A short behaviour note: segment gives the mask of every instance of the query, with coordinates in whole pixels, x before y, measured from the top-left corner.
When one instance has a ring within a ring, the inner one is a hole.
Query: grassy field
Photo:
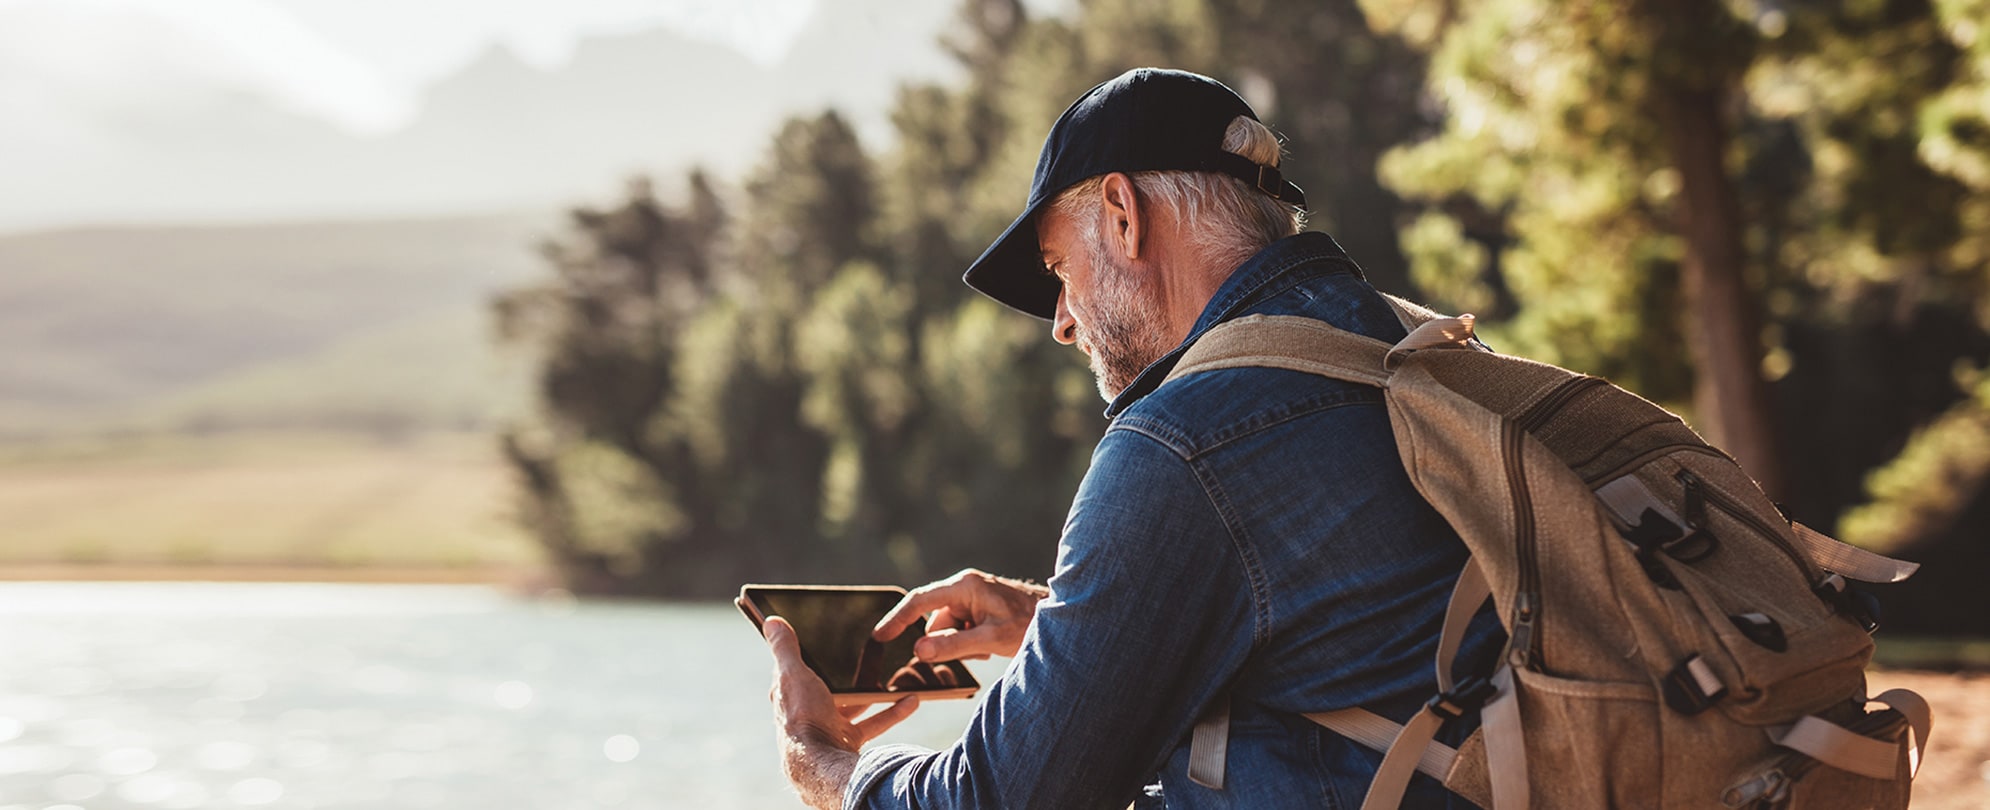
[[[357,435],[326,433],[262,433],[79,440],[51,444],[0,446],[0,576],[60,568],[84,577],[94,570],[124,579],[136,570],[263,569],[372,569],[385,578],[408,578],[410,571],[432,571],[436,578],[469,578],[532,570],[539,562],[533,544],[508,519],[508,478],[489,436],[481,434],[424,434],[392,442]]]
[[[121,430],[360,428],[385,424],[437,429],[483,428],[519,397],[519,374],[492,345],[488,309],[490,297],[546,273],[533,245],[558,223],[549,213],[454,218],[220,226],[75,228],[0,237],[0,441],[38,441],[54,435],[83,436]]]

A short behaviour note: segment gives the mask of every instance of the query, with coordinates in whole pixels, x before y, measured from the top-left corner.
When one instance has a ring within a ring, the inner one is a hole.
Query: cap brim
[[[1053,320],[1062,282],[1045,271],[1034,221],[1044,202],[1040,200],[1022,213],[966,271],[962,280],[973,289],[1015,310],[1045,320]]]

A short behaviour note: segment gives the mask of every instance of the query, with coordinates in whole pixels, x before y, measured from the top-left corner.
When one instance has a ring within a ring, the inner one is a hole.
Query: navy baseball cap
[[[1140,67],[1092,88],[1069,107],[1053,125],[1042,149],[1024,211],[968,269],[963,279],[970,287],[1014,309],[1047,320],[1053,318],[1062,283],[1044,270],[1034,220],[1059,193],[1088,178],[1114,172],[1171,171],[1216,172],[1236,177],[1279,200],[1304,209],[1304,193],[1277,170],[1221,149],[1227,127],[1239,115],[1258,120],[1253,110],[1238,94],[1214,79],[1183,71]]]

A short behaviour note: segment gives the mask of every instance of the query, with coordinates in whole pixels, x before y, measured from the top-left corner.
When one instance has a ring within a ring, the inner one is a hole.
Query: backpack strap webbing
[[[1329,712],[1305,713],[1304,717],[1371,750],[1382,752],[1391,751],[1407,727],[1358,706]],[[1415,763],[1414,770],[1441,781],[1445,779],[1455,765],[1457,750],[1447,744],[1433,740],[1428,743]]]
[[[1343,735],[1386,753],[1364,799],[1362,810],[1390,810],[1399,806],[1414,772],[1421,771],[1443,782],[1449,772],[1456,753],[1434,740],[1444,721],[1478,710],[1489,695],[1490,685],[1483,682],[1465,684],[1464,690],[1453,680],[1452,665],[1471,619],[1492,594],[1476,558],[1469,558],[1457,581],[1447,607],[1434,662],[1440,692],[1402,726],[1385,747],[1347,733]],[[1339,733],[1344,728],[1363,733],[1380,718],[1365,710],[1355,709],[1338,712],[1305,715],[1310,719]]]
[[[1395,344],[1341,330],[1319,320],[1298,316],[1251,315],[1214,326],[1198,339],[1163,382],[1204,371],[1245,367],[1268,367],[1299,371],[1376,387],[1386,387],[1395,366],[1410,353],[1432,348],[1473,348],[1473,316],[1422,320]],[[1406,323],[1413,322],[1399,310]]]
[[[1791,724],[1766,730],[1770,738],[1777,745],[1797,751],[1835,768],[1876,780],[1889,780],[1898,777],[1896,770],[1902,743],[1867,736],[1814,715],[1808,715]],[[1871,699],[1886,705],[1906,719],[1911,734],[1904,740],[1908,755],[1908,777],[1912,778],[1917,772],[1932,722],[1931,713],[1925,700],[1917,693],[1904,689],[1893,689]]]
[[[1381,297],[1391,308],[1405,332],[1413,331],[1426,322],[1445,317],[1444,315],[1414,302],[1388,293],[1381,293]]]
[[[1814,565],[1851,579],[1872,583],[1890,583],[1902,581],[1919,569],[1919,564],[1886,557],[1842,542],[1795,521],[1791,523],[1799,545]]]
[[[1492,680],[1498,695],[1482,709],[1481,717],[1492,800],[1489,810],[1523,810],[1531,806],[1530,783],[1519,703],[1510,666],[1501,666]]]
[[[1383,362],[1393,347],[1389,343],[1341,330],[1315,319],[1293,316],[1252,315],[1214,326],[1200,337],[1166,378],[1163,384],[1194,373],[1227,368],[1268,367],[1304,372],[1384,388],[1391,374]]]

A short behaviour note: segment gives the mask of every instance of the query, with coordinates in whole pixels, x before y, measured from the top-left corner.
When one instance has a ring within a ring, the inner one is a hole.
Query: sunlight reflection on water
[[[730,605],[534,602],[476,586],[171,583],[0,583],[0,810],[159,808],[768,808],[797,806],[777,770],[766,704],[769,661],[755,634]],[[971,702],[933,702],[884,739],[943,747],[965,726]],[[999,675],[999,665],[974,665],[984,684]]]

